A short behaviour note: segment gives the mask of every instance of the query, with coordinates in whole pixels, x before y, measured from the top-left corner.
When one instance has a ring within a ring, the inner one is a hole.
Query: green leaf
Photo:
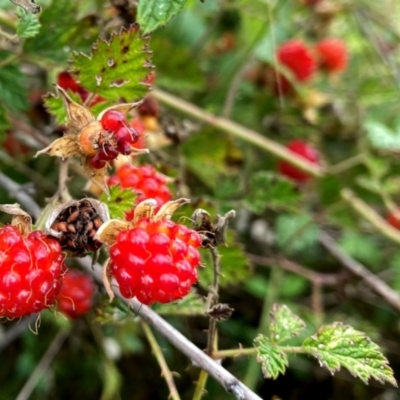
[[[17,26],[17,33],[19,37],[24,38],[28,38],[36,36],[39,32],[41,26],[37,16],[39,15],[28,12],[24,12],[20,7],[17,13],[17,15],[20,19]]]
[[[149,51],[147,50],[148,40],[143,38],[139,35],[139,30],[137,25],[133,25],[128,29],[122,28],[119,34],[113,34],[108,42],[104,40],[100,39],[93,45],[91,54],[89,57],[81,53],[73,53],[71,64],[71,68],[73,72],[78,78],[79,82],[88,90],[110,100],[119,101],[122,97],[128,102],[139,100],[144,97],[148,90],[148,85],[143,83],[149,73],[149,69],[151,65],[148,60],[149,56]]]
[[[27,100],[28,96],[27,91],[24,85],[25,81],[25,76],[17,65],[12,64],[8,64],[0,68],[0,102],[2,103],[11,110],[16,111],[24,110],[28,108],[28,104]],[[4,59],[7,57],[8,53],[0,51],[0,59]]]
[[[299,332],[305,327],[305,322],[296,315],[285,305],[274,304],[271,311],[269,329],[270,333],[270,337],[271,343],[278,343],[290,339],[290,338],[298,336]]]
[[[6,110],[2,104],[0,102],[0,142],[1,144],[5,137],[5,131],[11,127],[7,114]]]
[[[267,171],[259,171],[251,176],[247,193],[245,200],[245,205],[255,213],[260,213],[267,208],[286,208],[295,207],[300,197],[300,193],[290,181]]]
[[[189,316],[204,315],[205,304],[203,298],[193,293],[188,293],[190,294],[186,296],[181,300],[175,302],[164,304],[158,304],[154,307],[158,314],[163,315],[170,315]]]
[[[288,359],[286,353],[278,347],[275,347],[273,343],[265,336],[260,334],[256,337],[254,341],[257,352],[257,360],[261,365],[262,371],[265,378],[270,378],[275,379],[281,374],[285,373],[286,369],[288,366]]]
[[[317,243],[319,230],[318,228],[309,215],[305,214],[301,215],[286,215],[278,216],[276,228],[276,235],[278,244],[287,254],[291,253],[303,251],[309,248]]]
[[[371,377],[383,383],[386,381],[397,387],[397,383],[393,375],[393,371],[388,364],[388,360],[384,357],[379,348],[366,334],[340,322],[334,323],[321,327],[316,334],[304,340],[303,347],[306,352],[318,359],[320,364],[328,369],[332,374],[340,370],[341,367],[347,368],[353,376],[360,378],[366,385]]]
[[[137,16],[138,23],[140,24],[141,28],[145,34],[149,33],[154,30],[160,26],[165,24],[183,8],[187,0],[140,0],[138,5]]]
[[[101,374],[103,378],[102,383],[103,381],[103,387],[101,396],[101,400],[110,400],[115,399],[118,395],[121,386],[122,378],[120,373],[118,369],[114,363],[106,358],[105,358],[100,366],[101,370]]]
[[[104,192],[99,199],[108,206],[109,211],[111,219],[123,219],[125,216],[125,212],[132,210],[137,196],[132,189],[124,189],[119,185],[114,185],[109,188],[109,197]]]
[[[400,131],[395,132],[383,124],[376,121],[367,121],[364,126],[367,132],[368,137],[372,145],[377,148],[382,149],[386,149],[390,150],[393,149],[400,148]]]
[[[220,284],[222,287],[235,284],[240,284],[246,280],[250,274],[249,261],[244,252],[243,247],[239,244],[234,242],[233,236],[231,232],[228,232],[227,242],[227,246],[219,246],[218,249],[220,256]],[[213,272],[211,258],[208,251],[207,252],[205,249],[201,250],[202,262],[206,267],[199,270],[199,281],[203,287],[207,287],[212,283],[213,277]]]
[[[48,93],[44,98],[44,103],[46,108],[48,112],[54,116],[56,120],[56,123],[61,125],[65,123],[67,118],[67,114],[65,106],[61,96],[58,96],[52,93]],[[79,94],[71,92],[72,91],[67,91],[72,100],[76,101],[77,103],[81,104],[81,99]]]

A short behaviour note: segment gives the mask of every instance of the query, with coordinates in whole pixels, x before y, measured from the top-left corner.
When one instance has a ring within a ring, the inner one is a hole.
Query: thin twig
[[[163,91],[157,89],[151,93],[160,101],[177,110],[187,114],[194,118],[198,119],[241,139],[253,144],[273,154],[279,158],[284,160],[304,171],[316,177],[322,177],[325,172],[323,168],[310,162],[290,151],[283,146],[269,139],[250,129],[244,127],[227,119],[215,116],[194,105]]]
[[[206,393],[205,389],[209,374],[205,371],[206,370],[201,369],[198,379],[196,383],[195,391],[192,400],[200,400],[205,393]]]
[[[68,329],[61,329],[57,334],[48,348],[37,365],[35,369],[20,391],[16,399],[17,400],[28,400],[34,389],[40,379],[46,372],[54,358],[60,349],[65,340],[69,336],[70,330]]]
[[[160,367],[162,372],[162,376],[163,376],[166,382],[169,389],[170,393],[169,397],[173,400],[180,400],[180,397],[176,387],[172,373],[169,368],[167,364],[161,349],[154,335],[149,326],[146,322],[141,321],[141,325],[154,354]]]
[[[400,311],[400,297],[398,293],[391,288],[383,281],[360,263],[341,250],[332,237],[321,231],[319,239],[322,244],[329,252],[333,256],[345,267],[354,274],[362,279],[377,293],[381,296],[398,311]]]
[[[232,393],[237,399],[244,400],[261,400],[261,398],[252,391],[219,364],[213,360],[202,351],[149,307],[140,303],[136,298],[129,300],[122,297],[118,290],[114,289],[117,296],[130,306],[132,310],[163,336],[175,347],[189,358],[193,364],[203,369],[221,384],[228,393]],[[89,257],[79,259],[79,262],[98,282],[102,283],[101,265],[95,264],[92,270],[92,262]]]
[[[20,204],[32,217],[36,218],[41,214],[41,209],[37,203],[33,200],[31,196],[24,192],[21,186],[12,180],[2,173],[0,171],[0,186],[7,190],[9,194],[16,199]]]

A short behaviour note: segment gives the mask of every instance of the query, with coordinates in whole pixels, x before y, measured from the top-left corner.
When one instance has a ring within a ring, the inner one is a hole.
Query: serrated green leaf
[[[29,12],[25,12],[20,8],[17,10],[21,10],[17,14],[20,19],[17,26],[17,33],[19,37],[24,38],[28,38],[36,36],[39,32],[41,25],[38,19],[38,15]]]
[[[181,300],[170,303],[164,304],[158,304],[154,307],[158,314],[163,315],[171,315],[188,316],[205,315],[204,309],[205,307],[204,299],[198,295],[190,293]]]
[[[234,241],[233,237],[231,232],[228,232],[227,242],[228,246],[219,246],[218,249],[220,256],[220,284],[222,287],[235,284],[240,284],[246,280],[250,273],[249,265],[249,261],[245,254],[242,246]],[[206,267],[199,269],[199,281],[203,287],[207,287],[212,283],[213,277],[212,263],[208,251],[201,249],[202,262]]]
[[[275,379],[281,374],[285,373],[286,369],[288,366],[288,359],[286,353],[278,347],[274,346],[274,344],[270,342],[269,338],[263,335],[259,335],[254,339],[254,344],[256,348],[257,354],[257,360],[261,365],[262,371],[265,378],[270,378]]]
[[[134,206],[137,195],[130,189],[124,189],[119,185],[114,185],[109,188],[109,197],[104,192],[99,199],[108,206],[109,211],[110,215],[110,219],[123,219],[125,216],[125,212],[131,211]]]
[[[275,174],[265,171],[259,171],[251,176],[245,200],[246,206],[256,213],[260,213],[267,208],[290,208],[295,206],[300,198],[300,192],[296,189],[294,184],[288,180],[277,176]]]
[[[48,93],[44,98],[44,104],[48,112],[54,116],[57,124],[64,124],[67,119],[67,112],[63,101],[61,96],[57,96],[52,93]],[[72,91],[67,91],[67,92],[71,99],[75,101],[81,105],[81,99],[79,94],[71,92]]]
[[[317,243],[318,239],[318,228],[309,215],[305,214],[301,215],[286,215],[278,216],[276,227],[276,237],[279,246],[288,254],[296,252],[303,251]]]
[[[73,53],[71,64],[71,68],[73,72],[78,78],[79,82],[88,90],[101,96],[108,100],[113,100],[118,101],[122,98],[129,102],[137,101],[144,97],[148,90],[148,86],[143,83],[149,73],[150,64],[148,60],[149,56],[149,52],[147,49],[148,39],[142,38],[139,34],[138,25],[133,25],[128,29],[122,28],[119,34],[113,34],[108,42],[100,39],[93,45],[90,57],[80,53]]]
[[[364,126],[367,132],[368,137],[372,145],[377,148],[382,149],[396,149],[400,148],[400,131],[396,132],[392,130],[383,124],[376,121],[367,121]]]
[[[187,0],[140,0],[138,5],[137,18],[139,25],[140,23],[141,28],[145,34],[149,33],[153,31],[160,26],[164,25],[183,8]]]
[[[269,326],[270,336],[271,343],[277,343],[288,340],[293,337],[298,336],[299,332],[305,327],[305,322],[292,312],[286,305],[274,304],[270,316],[270,322]]]
[[[387,360],[383,355],[378,345],[371,341],[364,332],[358,331],[351,327],[340,322],[336,322],[329,325],[322,326],[315,335],[305,339],[303,343],[303,349],[308,353],[318,359],[320,365],[326,367],[332,374],[340,370],[341,367],[348,369],[353,376],[360,378],[363,382],[367,384],[369,379],[373,378],[383,383],[386,381],[397,387],[397,383],[393,375],[393,371],[390,367]]]

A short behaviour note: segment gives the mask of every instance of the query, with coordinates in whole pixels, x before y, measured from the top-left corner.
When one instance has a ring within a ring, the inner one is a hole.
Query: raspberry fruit
[[[108,131],[115,133],[121,128],[125,127],[126,124],[125,115],[121,112],[117,110],[110,110],[106,112],[105,112],[103,116],[101,118],[101,123],[103,128]]]
[[[295,39],[282,44],[277,51],[277,57],[280,63],[292,72],[295,79],[300,82],[308,81],[314,74],[316,67],[316,63],[312,53],[308,47],[300,40]]]
[[[399,230],[400,230],[400,210],[396,210],[398,211],[390,212],[385,220],[393,227]]]
[[[292,140],[286,147],[291,151],[313,163],[319,164],[319,157],[318,153],[315,148],[304,142],[299,140]],[[310,175],[289,163],[285,161],[280,161],[278,168],[279,172],[283,175],[295,181],[301,182],[305,182],[309,180]]]
[[[136,297],[141,302],[148,305],[155,302],[166,303],[179,299],[188,294],[192,285],[197,281],[198,277],[196,268],[200,262],[200,256],[198,251],[201,241],[199,234],[195,231],[167,219],[162,219],[154,221],[149,218],[139,220],[133,228],[120,232],[117,237],[116,241],[110,248],[110,257],[111,261],[110,270],[111,275],[115,277],[122,295],[126,298]]]
[[[49,307],[53,304],[61,286],[62,277],[65,270],[64,259],[59,242],[55,239],[48,237],[41,231],[34,231],[24,237],[15,226],[8,225],[0,228],[0,317],[15,318],[37,312]]]
[[[93,298],[95,291],[95,285],[93,279],[88,275],[78,270],[72,269],[74,270],[68,270],[64,277],[60,291],[57,297],[57,306],[59,310],[68,316],[73,319],[85,314],[92,308],[93,302]]]
[[[125,164],[116,171],[116,175],[109,178],[108,184],[113,185],[120,184],[122,188],[131,188],[138,193],[137,203],[149,198],[152,198],[156,200],[159,207],[171,199],[172,195],[166,183],[165,177],[159,173],[150,165],[144,165],[139,167],[135,167],[130,164]],[[132,211],[126,216],[129,221],[132,217]]]
[[[318,57],[319,66],[323,69],[329,72],[333,73],[337,73],[341,72],[345,70],[347,66],[348,56],[347,48],[345,44],[340,40],[335,38],[329,38],[322,40],[316,45],[315,50]]]

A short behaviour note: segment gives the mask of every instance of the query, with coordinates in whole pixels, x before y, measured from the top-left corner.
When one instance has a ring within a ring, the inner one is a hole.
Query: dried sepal
[[[122,220],[112,219],[102,225],[97,232],[94,238],[98,241],[105,244],[106,246],[110,246],[116,242],[117,237],[120,232],[129,229],[133,223],[126,221]]]
[[[111,282],[112,276],[110,270],[111,264],[111,260],[112,259],[108,258],[102,270],[102,281],[105,289],[109,297],[109,302],[111,303],[115,296],[111,286]]]
[[[28,235],[32,230],[32,218],[28,213],[21,209],[19,203],[10,204],[0,205],[0,210],[8,214],[12,215],[11,225],[16,226],[22,235]]]
[[[57,85],[56,84],[56,89],[60,94],[62,98],[67,112],[68,120],[68,127],[77,133],[95,119],[90,110],[71,99],[67,93],[64,89]]]
[[[107,169],[108,165],[107,163],[105,167],[98,169],[93,168],[90,164],[91,158],[87,157],[82,157],[82,161],[83,167],[85,172],[92,182],[102,190],[108,195],[109,191],[107,183],[106,184],[107,178]]]
[[[176,200],[170,201],[164,204],[158,211],[154,218],[155,220],[164,219],[170,219],[175,211],[180,207],[185,204],[189,204],[191,200],[186,198],[181,198]]]
[[[134,212],[133,224],[135,224],[140,220],[144,218],[146,218],[153,217],[156,208],[158,204],[156,200],[152,199],[147,199],[141,202],[135,207]]]
[[[219,303],[215,305],[211,308],[211,309],[207,311],[207,314],[218,322],[221,322],[226,320],[229,319],[234,311],[235,310],[228,305],[228,304],[223,303]]]
[[[136,108],[143,103],[143,100],[139,100],[141,101],[130,103],[123,103],[116,105],[114,105],[105,109],[97,116],[97,120],[101,120],[102,116],[107,112],[113,110],[123,112],[121,113],[126,114]]]
[[[69,157],[71,157],[80,153],[80,148],[77,139],[76,135],[71,134],[67,134],[60,138],[57,139],[45,148],[37,152],[34,157],[36,157],[41,154],[47,154],[51,156],[61,157],[63,160]]]

